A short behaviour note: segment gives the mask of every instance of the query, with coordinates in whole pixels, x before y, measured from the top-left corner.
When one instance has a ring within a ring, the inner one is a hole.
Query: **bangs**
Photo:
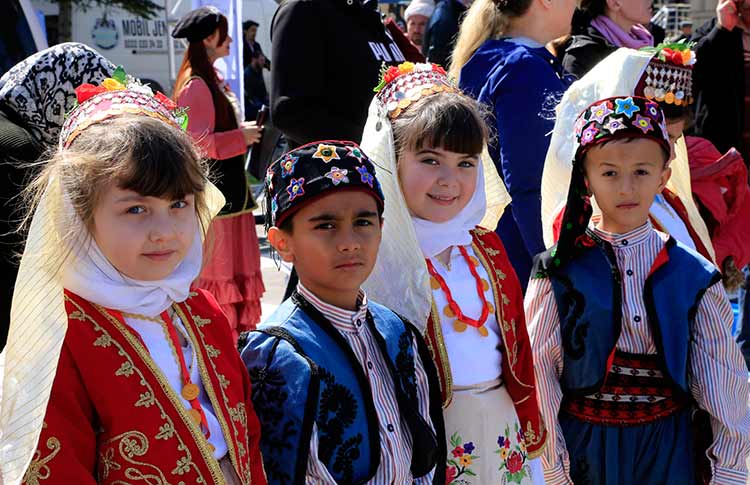
[[[419,150],[424,147],[441,148],[451,152],[472,155],[480,154],[488,140],[489,131],[477,102],[459,93],[443,93],[422,98],[411,106],[393,122],[397,150],[400,154],[405,150]]]
[[[116,177],[117,184],[120,188],[133,191],[147,197],[155,197],[173,200],[181,199],[187,195],[200,193],[204,190],[207,178],[199,155],[186,135],[164,125],[164,130],[150,130],[142,136],[136,136],[130,152],[128,163],[124,164]]]

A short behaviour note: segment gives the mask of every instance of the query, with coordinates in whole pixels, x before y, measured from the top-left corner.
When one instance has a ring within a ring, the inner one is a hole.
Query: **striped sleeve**
[[[706,452],[712,463],[713,484],[745,484],[747,479],[746,459],[750,453],[750,414],[748,410],[748,397],[750,393],[747,370],[741,352],[732,335],[733,313],[722,284],[718,282],[708,289],[698,308],[692,334],[692,346],[690,354],[691,391],[699,406],[710,414],[714,441]]]
[[[548,485],[565,484],[572,483],[569,477],[569,458],[563,434],[557,418],[562,398],[562,393],[559,382],[562,366],[560,323],[551,283],[548,279],[530,279],[524,304],[534,361],[539,404],[548,432],[547,444],[541,456],[544,469],[545,480]]]
[[[433,432],[435,431],[430,412],[430,403],[429,382],[420,354],[416,350],[418,346],[415,336],[412,340],[412,346],[415,350],[415,367],[418,407],[418,411],[426,423],[428,423]],[[434,469],[422,477],[414,479],[414,485],[427,485],[431,484],[436,470]],[[437,439],[443,439],[441,436]]]

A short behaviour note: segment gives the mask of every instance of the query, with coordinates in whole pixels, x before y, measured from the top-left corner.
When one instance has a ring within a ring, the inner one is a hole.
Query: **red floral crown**
[[[84,84],[75,89],[76,93],[78,104],[67,116],[62,128],[60,136],[60,144],[61,148],[67,148],[83,130],[92,125],[118,115],[127,114],[133,114],[144,115],[161,120],[183,130],[187,129],[188,119],[186,109],[178,107],[173,101],[161,92],[154,93],[151,88],[138,82],[135,78],[126,74],[121,66],[116,69],[111,78],[104,79],[100,85]]]

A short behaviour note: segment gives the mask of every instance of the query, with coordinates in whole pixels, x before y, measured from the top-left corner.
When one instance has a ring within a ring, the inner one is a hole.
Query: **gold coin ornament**
[[[486,337],[490,334],[485,326],[482,326],[478,328],[478,330],[479,334],[483,337]]]
[[[430,284],[432,289],[435,290],[440,289],[440,285],[438,281],[435,277],[430,277]]]
[[[201,415],[199,411],[195,409],[191,409],[187,411],[189,412],[188,413],[193,420],[197,425],[201,425]]]
[[[493,306],[491,303],[487,303],[488,307],[489,314],[494,314],[495,312],[494,304]]]
[[[479,266],[479,261],[476,257],[472,256],[469,258],[471,262],[474,266]]]
[[[208,446],[211,453],[214,453],[216,449],[215,446],[210,443],[209,442]]]
[[[490,286],[488,281],[482,278],[481,283],[483,291],[487,292]]]
[[[193,383],[187,383],[182,389],[181,394],[183,398],[189,401],[197,398],[199,394],[199,389],[197,385]]]
[[[455,331],[460,333],[464,332],[467,328],[467,324],[459,320],[455,320],[453,324],[453,327]]]
[[[443,310],[443,314],[447,317],[449,318],[453,318],[457,316],[456,315],[453,311],[449,305],[446,305]]]

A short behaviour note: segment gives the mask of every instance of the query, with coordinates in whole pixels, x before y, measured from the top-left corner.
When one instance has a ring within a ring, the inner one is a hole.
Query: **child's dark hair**
[[[397,159],[406,150],[419,150],[423,147],[441,148],[452,152],[466,154],[480,154],[491,136],[484,117],[486,110],[475,100],[459,92],[445,92],[423,97],[411,105],[392,121],[395,146]]]
[[[207,229],[210,217],[206,211],[205,188],[208,177],[207,165],[188,134],[162,121],[145,116],[123,115],[91,125],[82,132],[68,148],[57,150],[45,164],[43,169],[26,190],[27,202],[27,212],[24,222],[28,223],[50,180],[59,179],[66,194],[78,216],[89,231],[93,228],[94,211],[103,189],[113,183],[122,189],[135,191],[141,195],[172,199],[176,200],[190,194],[194,195],[196,212],[203,230]]]

